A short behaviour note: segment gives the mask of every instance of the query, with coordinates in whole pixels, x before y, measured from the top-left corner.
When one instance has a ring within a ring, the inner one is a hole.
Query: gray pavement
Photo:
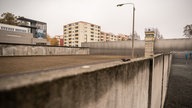
[[[180,58],[177,57],[173,58],[172,64],[170,77],[168,89],[167,94],[167,96],[164,108],[192,108],[192,60],[189,60],[187,64],[186,65],[186,60],[184,58]]]

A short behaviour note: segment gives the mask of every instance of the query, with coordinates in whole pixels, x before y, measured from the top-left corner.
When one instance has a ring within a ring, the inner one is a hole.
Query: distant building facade
[[[100,37],[99,41],[103,42],[112,41],[117,41],[117,36],[112,33],[109,33],[101,31],[100,36]]]
[[[120,34],[116,35],[112,33],[108,33],[103,31],[101,31],[101,27],[98,25],[92,24],[87,22],[79,21],[80,22],[69,23],[71,24],[64,25],[63,29],[64,39],[64,46],[67,46],[80,47],[82,42],[99,42],[116,41],[125,41],[130,40],[132,39],[131,35]],[[135,37],[136,40],[140,40],[140,36],[136,34]]]
[[[29,28],[31,33],[33,34],[34,38],[46,38],[47,34],[47,24],[44,22],[33,20],[28,18],[20,17],[18,19],[19,23],[20,21],[19,26],[20,26],[24,27]]]
[[[64,42],[63,35],[56,35],[55,38],[56,38],[58,42],[58,46],[64,46]]]
[[[82,42],[98,42],[99,40],[101,27],[97,25],[86,22],[80,21],[79,22],[71,23],[66,25],[65,24],[63,28],[64,38],[64,46],[67,46],[80,47]]]
[[[123,34],[118,34],[117,37],[117,41],[124,41],[131,40],[131,37],[127,35]]]
[[[22,27],[11,25],[0,23],[0,30],[3,30],[12,32],[25,33],[30,33],[30,29],[23,27]]]
[[[19,17],[21,18],[18,18],[19,24],[19,26],[5,24],[1,24],[0,22],[0,42],[7,43],[11,43],[28,44],[46,45],[49,43],[48,42],[46,38],[47,34],[47,27],[46,23],[29,19],[23,17]]]
[[[47,24],[44,22],[39,21],[30,19],[28,18],[23,17],[19,17],[18,19],[19,23],[20,21],[19,26],[28,28],[33,35],[33,38],[35,38],[32,44],[46,45],[47,43],[47,39],[46,41],[47,35]],[[38,40],[39,39],[41,40]]]
[[[11,25],[5,24],[0,23],[0,42],[3,43],[11,43],[26,44],[31,44],[33,36],[32,32],[31,34],[28,28]]]

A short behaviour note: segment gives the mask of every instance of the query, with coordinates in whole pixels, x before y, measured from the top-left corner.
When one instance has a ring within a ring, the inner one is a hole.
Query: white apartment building
[[[117,37],[117,41],[124,41],[131,40],[131,37],[127,35],[123,34],[118,34]]]
[[[101,27],[97,25],[86,22],[80,21],[79,22],[71,23],[66,25],[65,24],[63,29],[64,37],[64,46],[68,46],[81,47],[81,43],[84,42],[98,42],[100,39],[100,33]]]
[[[101,42],[112,41],[117,41],[118,37],[117,39],[117,36],[112,33],[107,33],[102,31],[100,36],[100,40]]]

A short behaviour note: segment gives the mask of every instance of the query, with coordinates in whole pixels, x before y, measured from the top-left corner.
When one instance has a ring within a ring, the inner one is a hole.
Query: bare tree
[[[187,25],[184,27],[184,31],[182,32],[184,32],[184,36],[188,38],[192,38],[192,23],[191,25]]]

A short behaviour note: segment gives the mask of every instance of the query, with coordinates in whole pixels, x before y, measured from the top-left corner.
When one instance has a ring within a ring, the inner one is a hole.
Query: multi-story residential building
[[[100,39],[100,33],[101,27],[97,25],[86,22],[80,21],[79,22],[71,23],[66,25],[65,24],[63,29],[64,33],[64,46],[69,46],[80,47],[82,42],[98,42]]]
[[[63,46],[64,44],[64,42],[63,35],[56,35],[55,38],[56,38],[58,42],[58,46]]]
[[[117,41],[117,36],[111,33],[107,33],[102,31],[100,36],[100,40],[101,42],[112,41]]]
[[[131,37],[127,35],[123,34],[118,34],[117,37],[117,41],[124,41],[131,40]]]

